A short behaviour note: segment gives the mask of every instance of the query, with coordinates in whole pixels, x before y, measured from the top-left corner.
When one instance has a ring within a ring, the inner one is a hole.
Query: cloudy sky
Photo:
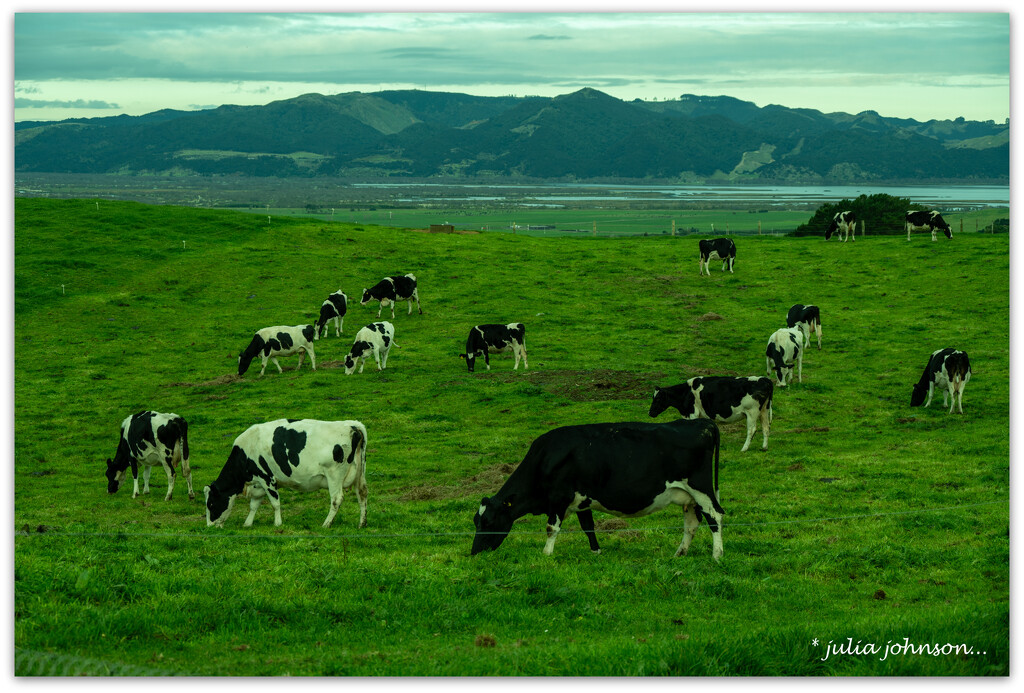
[[[1005,9],[985,13],[885,12],[672,12],[684,3],[617,3],[618,13],[603,4],[519,2],[514,7],[532,12],[471,13],[469,3],[399,3],[383,0],[377,3],[333,3],[333,9],[359,9],[363,12],[290,14],[241,12],[207,13],[180,13],[177,9],[204,9],[177,2],[174,13],[76,12],[75,3],[16,2],[14,20],[14,114],[17,121],[148,113],[162,108],[201,109],[226,104],[262,104],[303,94],[410,88],[487,95],[559,95],[590,86],[622,99],[667,99],[683,94],[726,95],[757,103],[856,113],[866,110],[920,120],[955,118],[1004,122],[1010,109],[1010,16]],[[111,9],[84,3],[82,9]]]

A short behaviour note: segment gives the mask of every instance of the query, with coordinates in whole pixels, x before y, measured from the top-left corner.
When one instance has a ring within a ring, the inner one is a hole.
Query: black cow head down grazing
[[[489,497],[484,497],[477,513],[474,517],[474,524],[476,531],[470,554],[474,555],[485,550],[495,550],[501,545],[511,530],[514,520],[511,509],[511,501],[500,502]]]

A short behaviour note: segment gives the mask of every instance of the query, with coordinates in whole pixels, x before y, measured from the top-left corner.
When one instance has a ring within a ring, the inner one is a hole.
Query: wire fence
[[[80,657],[58,653],[28,650],[15,647],[14,676],[46,677],[87,676],[112,677],[144,677],[179,676],[184,674],[156,668]]]
[[[146,538],[151,539],[208,539],[215,540],[238,539],[250,540],[257,539],[306,541],[311,540],[342,540],[346,541],[363,539],[376,540],[380,539],[470,537],[477,535],[476,531],[438,532],[372,532],[316,534],[304,535],[224,532],[166,533],[86,532],[67,532],[50,530],[43,532],[32,532],[26,528],[15,533],[15,537],[92,538],[113,538],[121,540]],[[1002,504],[1008,506],[1008,500],[998,500],[972,504],[885,512],[852,514],[815,518],[749,522],[721,522],[721,528],[730,530],[743,527],[764,527],[799,524],[809,524],[945,512]],[[683,531],[683,526],[647,527],[594,529],[596,533],[601,534]],[[524,529],[509,533],[518,535],[547,534],[546,530],[528,530]],[[579,529],[560,529],[560,534],[583,532]]]

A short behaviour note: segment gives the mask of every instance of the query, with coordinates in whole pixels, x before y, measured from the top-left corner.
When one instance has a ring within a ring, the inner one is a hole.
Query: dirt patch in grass
[[[510,463],[502,463],[488,467],[475,475],[461,482],[457,485],[422,485],[411,488],[398,499],[402,501],[437,500],[445,500],[473,496],[479,496],[491,494],[499,488],[517,466]]]
[[[227,374],[211,380],[197,383],[185,382],[168,383],[168,387],[194,387],[217,386],[228,384],[237,381],[242,380],[242,377],[236,374]]]
[[[631,372],[606,369],[594,369],[592,370],[560,370],[497,374],[493,376],[505,382],[521,382],[525,380],[551,393],[576,401],[598,401],[628,399],[639,400],[651,398],[654,386],[666,376],[661,372],[639,374]]]

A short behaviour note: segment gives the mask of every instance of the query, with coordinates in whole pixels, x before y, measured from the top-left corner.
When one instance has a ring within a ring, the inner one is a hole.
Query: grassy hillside
[[[1007,675],[1009,668],[1008,237],[968,234],[933,244],[928,238],[870,237],[842,245],[814,239],[741,238],[735,273],[698,277],[695,238],[545,239],[506,235],[433,234],[287,218],[89,200],[16,200],[15,210],[15,640],[17,673],[171,673],[201,675]],[[544,519],[527,516],[497,553],[469,557],[473,514],[482,496],[497,490],[537,435],[558,425],[646,419],[652,389],[702,373],[762,374],[766,340],[797,301],[821,306],[824,348],[805,355],[804,382],[777,391],[769,450],[741,453],[742,425],[722,426],[721,474],[725,557],[716,565],[707,529],[699,530],[688,557],[672,558],[682,532],[682,514],[674,509],[638,520],[599,516],[603,552],[592,556],[580,531],[564,531],[550,557],[542,556]],[[165,476],[154,470],[151,496],[107,495],[103,471],[124,417],[143,408],[178,413],[187,418],[196,491],[216,477],[236,436],[253,423],[279,418],[360,419],[368,428],[369,527],[357,531],[355,498],[347,498],[330,530],[319,527],[328,509],[328,494],[282,491],[283,526],[276,530],[266,504],[248,530],[238,509],[222,531],[206,528],[202,501],[189,502],[180,480],[173,501],[164,502]],[[343,335],[316,342],[317,371],[284,359],[285,372],[236,377],[236,356],[258,327],[313,322],[327,293],[342,288],[351,298]],[[385,371],[346,376],[340,365],[358,328],[375,318],[377,310],[357,305],[360,292],[387,274],[417,275],[424,315],[395,312],[396,342]],[[931,351],[949,345],[969,351],[974,370],[961,415],[909,407],[910,393]],[[526,322],[530,369],[513,373],[507,356],[470,375],[458,355],[471,324]],[[967,647],[972,651],[884,655],[886,643]],[[831,653],[825,648],[849,640],[862,654]]]

